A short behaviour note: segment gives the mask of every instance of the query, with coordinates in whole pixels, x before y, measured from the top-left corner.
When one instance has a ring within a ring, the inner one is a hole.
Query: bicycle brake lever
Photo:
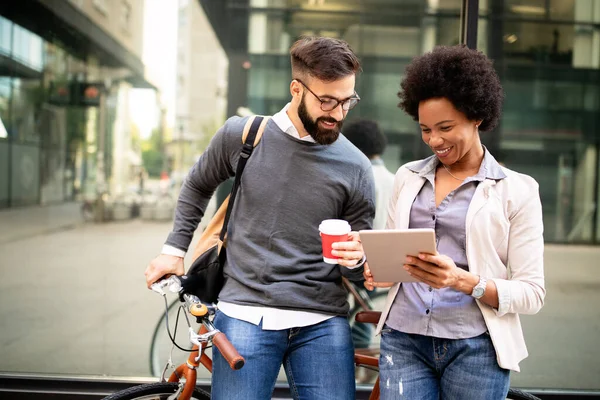
[[[165,296],[166,295],[164,291],[162,289],[162,285],[159,283],[155,283],[151,285],[150,289],[155,292],[163,296]]]
[[[181,291],[182,287],[180,279],[174,276],[173,276],[169,278],[168,287],[170,292],[171,291],[172,293],[176,293],[180,291]]]
[[[163,290],[163,288],[168,287],[168,290],[174,293],[181,291],[181,282],[179,278],[173,275],[168,278],[159,281],[152,284],[150,288],[157,293],[161,294],[161,295],[165,296],[167,294]]]

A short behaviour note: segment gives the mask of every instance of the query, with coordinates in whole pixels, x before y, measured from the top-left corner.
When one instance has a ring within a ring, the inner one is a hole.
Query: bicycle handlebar
[[[213,343],[219,350],[221,354],[229,364],[233,370],[238,370],[242,368],[245,363],[244,359],[230,342],[227,338],[224,333],[220,332],[215,334],[213,338]]]
[[[170,292],[175,293],[179,292],[182,288],[181,283],[181,279],[174,275],[172,275],[167,278],[158,280],[157,282],[153,283],[150,287],[151,290],[164,296],[166,293],[162,290],[167,287]]]
[[[181,281],[180,277],[173,275],[165,279],[160,280],[150,286],[152,290],[166,297],[166,295],[163,289],[166,288],[171,292],[180,294],[180,299],[186,303],[186,311],[196,317],[201,318],[204,326],[209,333],[201,335],[196,334],[191,330],[191,342],[200,345],[200,341],[205,342],[212,340],[212,342],[218,349],[233,370],[239,370],[244,366],[245,361],[228,339],[225,334],[216,329],[210,320],[207,318],[209,314],[214,314],[216,307],[213,305],[207,305],[203,303],[194,295],[186,293]]]

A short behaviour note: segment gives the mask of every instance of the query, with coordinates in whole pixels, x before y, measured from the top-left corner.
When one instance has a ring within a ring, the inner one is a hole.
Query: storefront
[[[129,135],[129,126],[119,132],[114,122],[120,111],[127,105],[119,94],[133,87],[152,87],[143,79],[143,66],[140,60],[113,37],[89,22],[81,9],[68,2],[24,1],[3,3],[0,8],[0,208],[53,204],[96,196],[99,190],[104,190],[112,174],[115,136]]]

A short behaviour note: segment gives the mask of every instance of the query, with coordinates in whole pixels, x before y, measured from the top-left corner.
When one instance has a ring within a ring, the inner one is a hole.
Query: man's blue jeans
[[[504,400],[509,389],[510,371],[499,367],[491,339],[487,333],[468,339],[442,339],[413,334],[402,333],[385,326],[382,332],[380,360],[380,378],[381,400],[400,399],[421,400]]]
[[[316,325],[276,331],[270,330],[262,330],[262,323],[258,326],[237,319],[231,318],[218,311],[214,321],[215,327],[224,333],[247,362],[242,369],[235,372],[213,346],[212,398],[218,400],[270,400],[281,365],[283,364],[294,399],[317,400],[346,400],[355,398],[355,386],[353,360],[353,347],[349,324],[346,318],[334,317]]]

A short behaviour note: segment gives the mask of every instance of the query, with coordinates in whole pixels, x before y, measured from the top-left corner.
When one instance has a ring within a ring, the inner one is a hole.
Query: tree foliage
[[[160,177],[160,175],[163,170],[165,161],[163,147],[164,147],[162,135],[160,129],[153,129],[149,138],[142,141],[142,158],[144,167],[150,177]]]

